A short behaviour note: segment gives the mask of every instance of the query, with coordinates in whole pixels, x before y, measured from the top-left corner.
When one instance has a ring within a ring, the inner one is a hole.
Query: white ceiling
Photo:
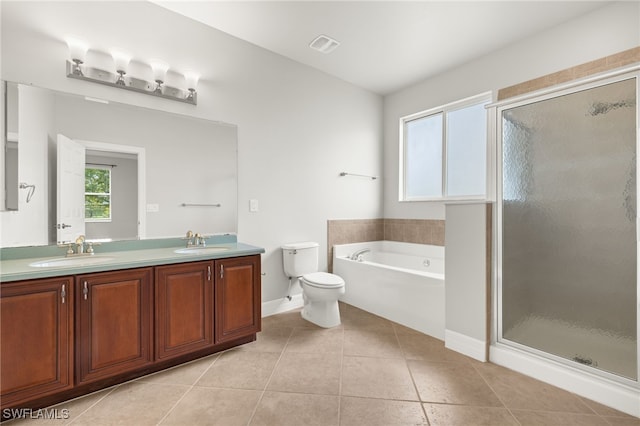
[[[375,93],[387,94],[467,62],[605,5],[607,1],[332,1],[172,1],[152,0],[158,5],[271,51],[320,70]],[[342,43],[332,53],[324,54],[308,48],[309,43],[320,34],[328,35]]]

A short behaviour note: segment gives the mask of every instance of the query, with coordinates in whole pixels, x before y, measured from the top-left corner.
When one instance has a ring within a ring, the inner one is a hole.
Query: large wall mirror
[[[2,164],[1,247],[9,247],[52,244],[75,240],[78,235],[85,235],[87,239],[106,241],[183,236],[188,229],[206,235],[237,233],[237,127],[233,125],[59,92],[21,84],[3,82]]]

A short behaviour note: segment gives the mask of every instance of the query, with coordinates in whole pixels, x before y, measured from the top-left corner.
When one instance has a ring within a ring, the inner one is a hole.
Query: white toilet
[[[301,313],[303,318],[321,327],[328,328],[335,327],[341,323],[338,302],[338,298],[345,293],[345,281],[337,275],[318,271],[318,256],[319,244],[315,242],[301,242],[282,245],[284,272],[290,278],[298,278],[303,291],[304,306]]]

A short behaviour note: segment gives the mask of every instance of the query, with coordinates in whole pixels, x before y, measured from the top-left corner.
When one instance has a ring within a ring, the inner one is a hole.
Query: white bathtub
[[[340,300],[354,306],[437,338],[444,340],[445,315],[444,284],[444,247],[387,241],[370,242],[338,245],[334,246],[333,272],[345,280],[345,293]],[[362,262],[350,260],[348,256],[361,249],[372,250],[362,256]]]

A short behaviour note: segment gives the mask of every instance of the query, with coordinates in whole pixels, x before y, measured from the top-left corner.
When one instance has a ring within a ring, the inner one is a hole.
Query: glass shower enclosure
[[[566,364],[617,380],[638,382],[638,290],[637,167],[636,152],[638,141],[637,74],[627,74],[502,106],[498,111],[499,158],[498,177],[498,341]]]

